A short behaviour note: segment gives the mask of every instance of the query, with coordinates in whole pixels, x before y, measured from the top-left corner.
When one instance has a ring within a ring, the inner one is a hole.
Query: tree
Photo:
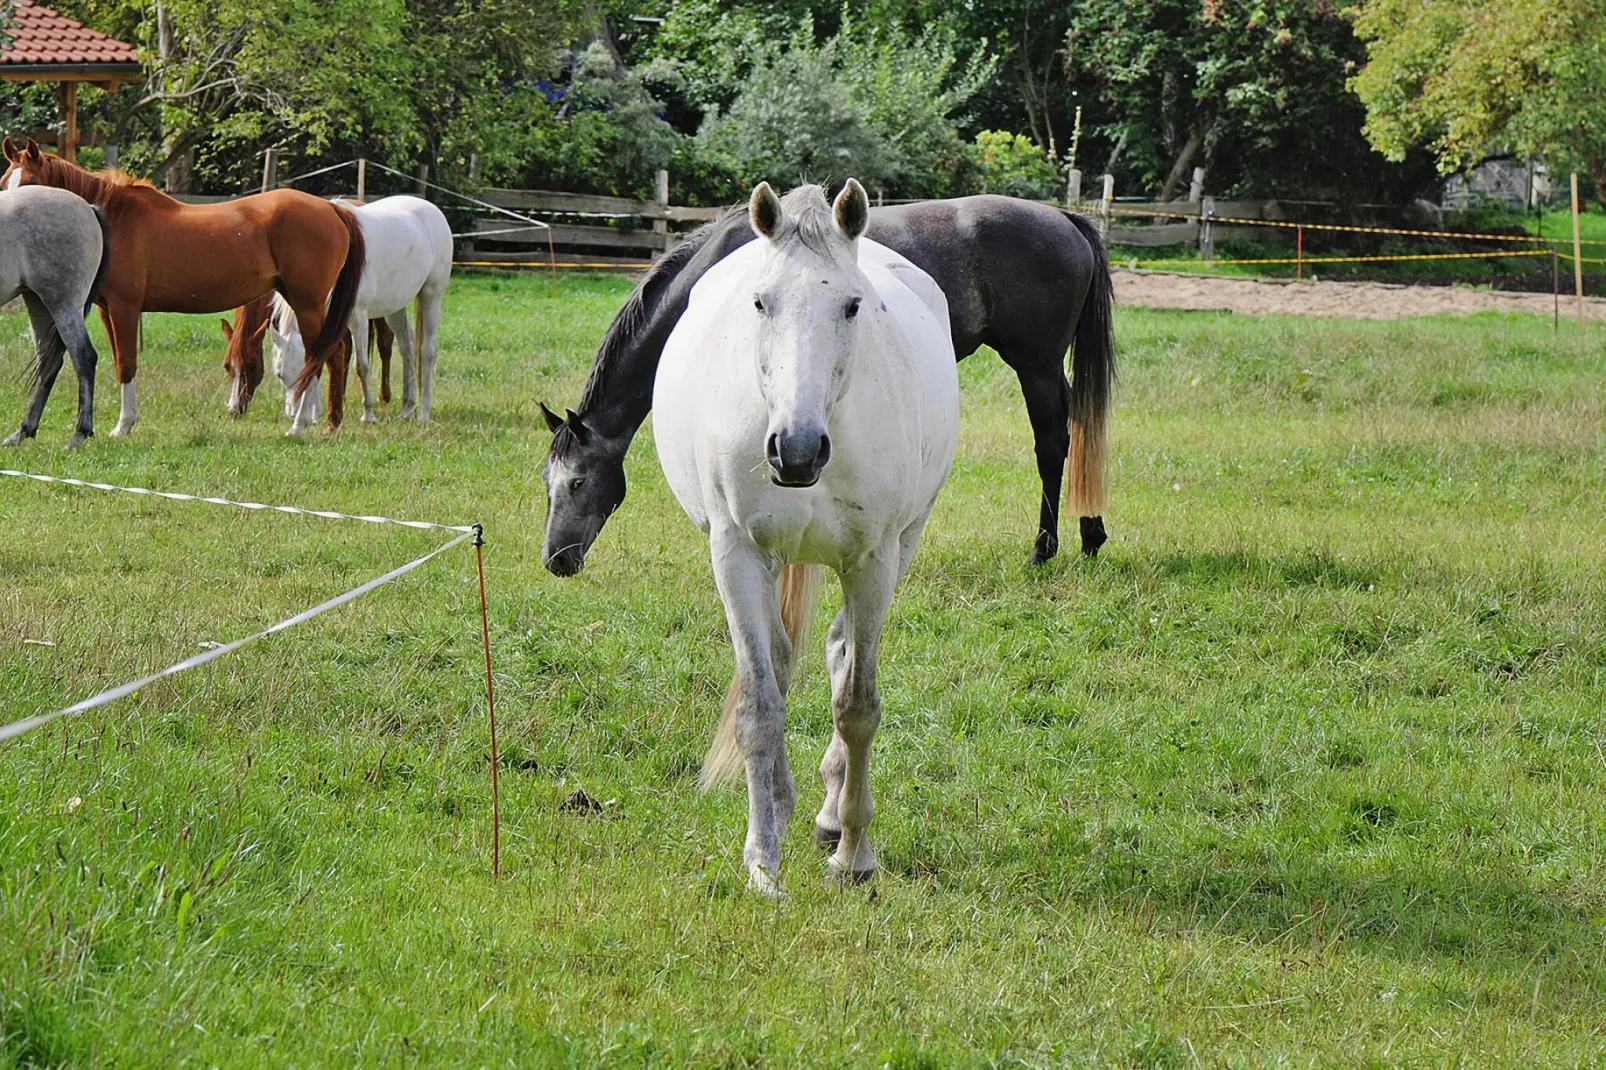
[[[1601,0],[1526,0],[1522,3],[1486,4],[1471,0],[1367,0],[1355,15],[1356,30],[1368,44],[1368,62],[1351,83],[1367,109],[1366,135],[1378,150],[1394,160],[1416,145],[1428,146],[1444,173],[1464,169],[1490,154],[1509,153],[1583,167],[1594,177],[1599,198],[1606,205],[1606,31],[1606,3]]]

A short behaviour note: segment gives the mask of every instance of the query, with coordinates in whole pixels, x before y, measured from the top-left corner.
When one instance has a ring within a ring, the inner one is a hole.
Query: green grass
[[[807,839],[829,713],[817,650],[795,695],[789,734],[803,798],[788,839],[784,905],[745,892],[739,862],[746,807],[739,790],[700,796],[692,777],[713,730],[730,658],[703,540],[667,494],[646,432],[630,457],[631,494],[576,579],[559,582],[540,569],[542,431],[535,401],[572,402],[623,279],[457,279],[446,315],[435,424],[350,425],[336,438],[286,441],[270,395],[245,421],[227,419],[214,319],[148,316],[137,434],[65,455],[73,388],[63,380],[38,441],[0,457],[4,465],[102,480],[486,526],[502,735],[503,878],[489,878],[488,766],[472,555],[465,549],[334,613],[119,703],[0,746],[0,1065],[338,1065],[1579,1065],[1606,1061],[1606,738],[1599,712],[1606,671],[1606,361],[1597,337],[1554,344],[1543,318],[1350,322],[1121,310],[1117,323],[1124,362],[1111,470],[1113,539],[1098,561],[1027,566],[1037,490],[1024,411],[1010,372],[986,353],[964,362],[962,454],[891,618],[882,669],[886,714],[874,767],[881,876],[868,888],[831,887]],[[0,718],[52,709],[288,615],[438,545],[440,536],[0,481]],[[0,316],[0,417],[20,417],[24,321]],[[562,809],[577,788],[606,805],[594,816]],[[98,424],[116,419],[106,375]]]

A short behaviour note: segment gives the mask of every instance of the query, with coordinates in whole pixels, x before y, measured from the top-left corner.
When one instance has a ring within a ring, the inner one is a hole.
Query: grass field
[[[746,893],[739,861],[746,808],[739,790],[699,795],[692,777],[711,736],[731,660],[703,541],[666,492],[647,432],[632,453],[630,494],[577,579],[557,581],[539,567],[544,444],[535,401],[572,402],[625,280],[459,278],[448,300],[434,424],[349,425],[339,436],[286,441],[271,392],[243,422],[227,418],[215,319],[147,316],[138,431],[64,455],[73,388],[64,378],[37,442],[0,456],[7,468],[453,523],[484,521],[502,728],[503,878],[489,878],[488,765],[472,555],[465,547],[348,607],[124,701],[0,746],[0,1066],[1066,1065],[1597,1065],[1606,1061],[1606,429],[1606,362],[1598,336],[1555,344],[1543,318],[1367,323],[1122,310],[1109,543],[1099,561],[1027,566],[1037,489],[1023,407],[1009,372],[988,353],[964,362],[961,455],[891,619],[881,670],[887,716],[876,748],[878,879],[865,889],[829,886],[808,838],[829,714],[817,649],[795,694],[789,732],[801,793],[779,904]],[[0,481],[0,721],[49,710],[287,616],[439,545],[443,536]],[[25,321],[0,315],[0,419],[21,417]],[[96,422],[103,436],[117,416],[108,359]],[[562,808],[577,789],[602,804],[596,814]]]

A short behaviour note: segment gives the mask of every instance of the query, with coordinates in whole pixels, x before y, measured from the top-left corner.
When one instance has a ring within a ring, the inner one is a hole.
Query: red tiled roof
[[[31,0],[16,0],[14,17],[4,28],[4,35],[12,39],[9,45],[0,50],[0,65],[32,65],[135,64],[139,62],[135,47],[110,38]]]

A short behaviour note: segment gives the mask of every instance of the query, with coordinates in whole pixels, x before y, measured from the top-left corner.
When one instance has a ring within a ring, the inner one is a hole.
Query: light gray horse
[[[34,436],[50,392],[63,365],[63,355],[69,353],[79,380],[78,424],[67,448],[75,448],[93,434],[93,391],[97,355],[85,326],[85,317],[98,292],[110,255],[106,219],[101,211],[78,196],[62,189],[32,185],[0,192],[0,305],[22,294],[30,318],[35,349],[32,401],[18,430],[4,440],[3,445],[16,445]]]

